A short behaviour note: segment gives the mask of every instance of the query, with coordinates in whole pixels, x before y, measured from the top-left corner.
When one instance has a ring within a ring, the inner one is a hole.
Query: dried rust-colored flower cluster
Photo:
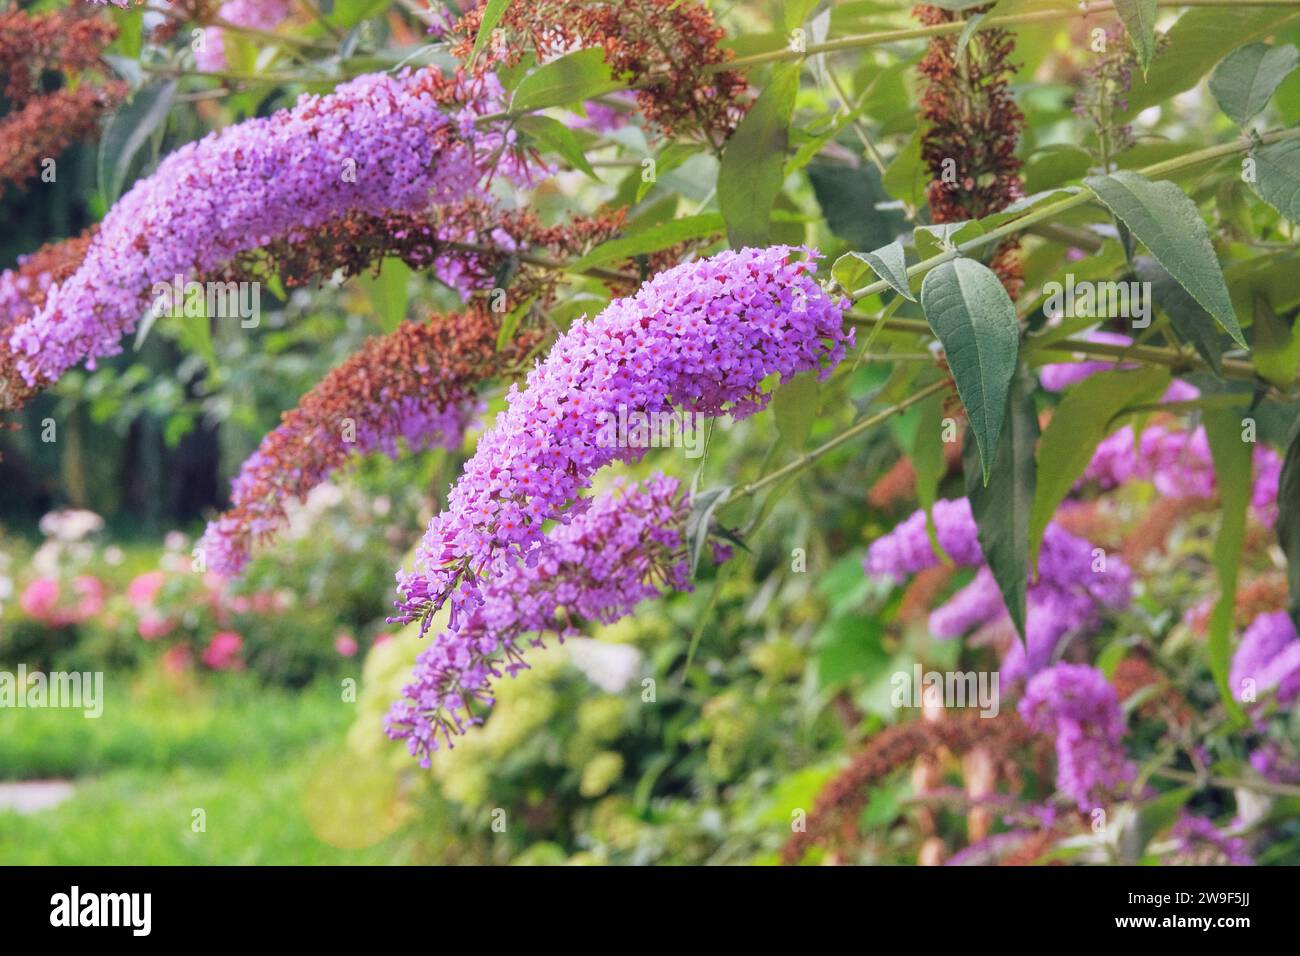
[[[716,147],[729,136],[745,111],[740,101],[749,86],[738,72],[716,69],[732,55],[718,45],[724,34],[707,8],[691,0],[539,0],[509,5],[476,69],[515,64],[531,49],[542,62],[581,48],[601,48],[614,76],[634,86],[639,106],[648,123],[671,135],[697,131]],[[461,41],[452,51],[462,57],[470,53],[482,21],[485,4],[466,14],[452,31]]]
[[[860,842],[859,821],[873,785],[894,771],[919,760],[946,752],[959,757],[978,749],[995,762],[1008,765],[1012,752],[1042,741],[1012,712],[990,719],[981,718],[976,712],[957,716],[944,715],[935,720],[919,720],[890,727],[878,733],[847,767],[822,788],[803,830],[794,832],[781,851],[782,862],[788,865],[799,863],[814,846],[823,846],[833,851],[853,847]]]
[[[1009,60],[1015,41],[1008,31],[989,27],[973,34],[960,58],[957,53],[958,38],[952,34],[932,37],[918,68],[927,81],[920,110],[929,125],[922,142],[922,158],[932,174],[927,197],[933,222],[940,223],[976,219],[998,211],[1025,195],[1016,150],[1024,118],[1007,88],[1016,68]],[[989,263],[1014,299],[1022,284],[1022,270],[1016,256],[1018,242],[1013,238],[997,246]],[[982,11],[972,8],[959,15],[935,6],[920,5],[915,8],[916,17],[926,25],[947,23]]]
[[[416,270],[430,269],[465,290],[492,286],[507,265],[527,265],[520,260],[544,252],[554,256],[580,255],[591,247],[615,236],[623,228],[625,211],[604,212],[592,217],[575,217],[561,225],[545,226],[531,210],[503,211],[474,199],[424,212],[381,215],[354,214],[335,221],[294,240],[282,239],[236,258],[223,275],[224,279],[247,279],[278,275],[287,287],[299,287],[340,273],[346,278],[374,270],[385,258],[398,258]]]
[[[410,422],[417,417],[426,420],[471,407],[477,385],[511,369],[537,344],[542,329],[527,323],[505,349],[496,349],[501,316],[477,301],[456,315],[404,322],[394,332],[372,338],[306,393],[296,407],[284,413],[281,424],[265,437],[236,480],[230,509],[213,522],[205,538],[210,568],[222,574],[237,574],[258,542],[270,537],[287,521],[286,502],[303,500],[309,492],[360,452],[382,449],[398,436],[416,442],[419,436],[410,434]]]
[[[103,49],[116,38],[116,24],[75,5],[66,9],[34,14],[16,10],[0,12],[0,72],[5,75],[4,97],[12,105],[19,105],[42,94],[47,74],[56,72],[79,73],[97,66]]]
[[[9,109],[0,119],[0,196],[6,183],[24,184],[40,171],[43,161],[58,156],[70,145],[94,132],[101,117],[126,95],[126,85],[117,81],[96,82],[88,75],[81,84],[55,87],[52,77],[96,73],[102,51],[116,36],[117,26],[76,6],[37,15],[15,10],[0,13],[0,72],[3,76],[3,93]]]

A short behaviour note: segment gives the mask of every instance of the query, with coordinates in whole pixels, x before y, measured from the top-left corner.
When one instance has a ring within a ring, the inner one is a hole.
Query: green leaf
[[[1138,256],[1134,262],[1134,270],[1139,281],[1150,283],[1151,292],[1156,304],[1165,312],[1180,337],[1191,344],[1217,375],[1222,375],[1222,352],[1219,328],[1210,314],[1151,256]]]
[[[217,363],[205,293],[201,285],[188,296],[183,306],[177,307],[171,321],[175,322],[177,340],[186,350],[198,354],[213,373],[217,372]]]
[[[883,624],[877,615],[847,615],[827,621],[814,637],[816,682],[819,690],[844,684],[859,676],[874,673],[888,658],[881,645]]]
[[[511,0],[488,0],[484,10],[472,50],[466,64],[467,68],[473,64],[490,39],[492,33],[509,6]]]
[[[1214,464],[1221,502],[1221,521],[1214,543],[1213,558],[1219,583],[1219,597],[1210,616],[1207,643],[1211,673],[1227,710],[1238,720],[1245,719],[1229,685],[1230,642],[1238,581],[1246,528],[1247,510],[1252,494],[1252,444],[1242,440],[1240,410],[1215,409],[1204,412],[1203,420]]]
[[[987,11],[973,14],[966,22],[959,36],[955,54],[955,60],[960,63],[964,56],[965,51],[970,41],[987,15]]]
[[[1295,335],[1291,322],[1276,313],[1264,295],[1256,295],[1254,305],[1254,317],[1252,347],[1255,370],[1260,377],[1284,391],[1288,390],[1295,380],[1300,359],[1300,335]]]
[[[910,290],[904,248],[900,239],[867,253],[852,252],[846,254],[865,264],[881,279],[885,281],[900,295],[913,302],[918,301]]]
[[[534,294],[523,301],[505,316],[498,331],[496,346],[498,352],[502,351],[509,345],[520,322],[527,313],[537,299],[539,294]]]
[[[820,0],[784,0],[781,4],[782,12],[782,21],[787,33],[801,26]]]
[[[1265,108],[1278,86],[1300,63],[1300,51],[1293,45],[1270,46],[1262,43],[1252,43],[1234,51],[1224,58],[1215,69],[1210,80],[1210,90],[1222,110],[1240,127],[1244,127]]]
[[[586,48],[544,64],[522,79],[515,90],[511,108],[512,112],[526,112],[588,100],[600,95],[622,88],[621,84],[614,80],[600,48]]]
[[[332,12],[328,14],[326,18],[331,25],[346,28],[351,28],[361,21],[375,15],[390,5],[391,0],[335,0]]]
[[[694,578],[708,541],[713,515],[729,496],[732,489],[730,486],[720,486],[696,493],[691,496],[691,509],[686,521],[685,536],[688,549],[690,576]]]
[[[1013,382],[999,444],[988,485],[976,480],[973,444],[969,441],[963,449],[967,492],[977,527],[980,547],[998,585],[1010,616],[1021,637],[1025,638],[1026,599],[1029,571],[1030,517],[1037,485],[1036,447],[1039,436],[1038,416],[1033,397],[1034,379],[1023,366]]]
[[[947,468],[947,464],[942,434],[943,395],[935,394],[919,405],[919,417],[911,448],[911,458],[915,475],[915,486],[918,503],[925,512],[927,530],[932,550],[944,560],[947,556],[939,540],[933,517],[933,504],[937,500],[939,486]]]
[[[1186,11],[1166,34],[1170,53],[1155,59],[1145,77],[1135,76],[1127,100],[1127,115],[1132,116],[1150,106],[1165,102],[1177,94],[1196,86],[1210,69],[1229,52],[1241,46],[1274,33],[1283,33],[1300,20],[1300,11],[1283,7],[1246,7],[1235,5],[1227,8],[1200,7]]]
[[[1255,161],[1255,190],[1261,198],[1291,222],[1300,225],[1300,140],[1287,140],[1268,145],[1253,151],[1252,156]]]
[[[368,297],[384,332],[393,332],[405,317],[408,303],[408,282],[412,270],[402,260],[390,257],[382,261],[378,276],[366,274],[358,277],[358,283]]]
[[[700,152],[700,147],[693,143],[669,143],[655,159],[655,173],[653,178],[643,178],[637,188],[635,200],[639,203],[654,186],[659,178],[679,167],[686,161]]]
[[[797,452],[803,448],[820,407],[820,385],[814,372],[807,372],[796,376],[776,390],[772,399],[772,404],[777,430],[784,444],[790,449]]]
[[[1030,521],[1030,568],[1037,568],[1039,548],[1047,526],[1060,504],[1083,473],[1097,446],[1110,431],[1113,419],[1130,406],[1151,401],[1163,393],[1171,379],[1166,368],[1149,367],[1131,371],[1117,370],[1098,373],[1072,386],[1056,409],[1041,438],[1037,459],[1037,481]]]
[[[1089,177],[1084,182],[1161,264],[1224,328],[1239,346],[1247,347],[1205,225],[1194,202],[1176,185],[1168,181],[1153,182],[1131,171],[1121,170],[1109,175]]]
[[[1086,150],[1067,144],[1053,144],[1041,148],[1030,154],[1025,165],[1025,189],[1030,194],[1060,187],[1083,177],[1092,165],[1092,157]]]
[[[928,171],[922,162],[921,153],[923,138],[920,134],[914,134],[907,143],[894,157],[886,168],[882,178],[882,183],[890,196],[911,206],[918,207],[924,204],[929,177]]]
[[[960,258],[940,265],[925,275],[921,292],[921,304],[929,324],[945,349],[947,360],[979,448],[983,479],[987,484],[1005,412],[1009,384],[1016,367],[1019,342],[1019,329],[1015,308],[997,276],[985,266],[971,259]]]
[[[1279,480],[1278,496],[1279,514],[1276,526],[1279,545],[1286,557],[1290,600],[1290,612],[1294,620],[1300,620],[1300,420],[1292,429]]]
[[[165,122],[174,99],[178,82],[173,79],[157,81],[137,91],[130,101],[120,108],[109,123],[101,139],[98,158],[98,184],[100,192],[110,206],[120,195],[132,161],[140,149]]]
[[[722,216],[716,213],[706,213],[700,215],[671,220],[642,230],[632,235],[608,241],[597,246],[570,266],[568,271],[579,272],[606,263],[658,251],[688,240],[707,238],[721,233],[724,228]]]
[[[876,207],[891,200],[881,184],[880,173],[873,164],[854,167],[818,160],[809,165],[807,170],[816,197],[830,231],[856,248],[872,248],[890,243],[907,228],[906,220],[899,209],[882,210]]]
[[[1132,821],[1131,830],[1121,836],[1121,861],[1130,865],[1145,855],[1152,840],[1175,823],[1181,809],[1195,793],[1195,788],[1189,786],[1175,789],[1162,794],[1140,808]]]
[[[594,170],[584,155],[582,148],[572,130],[559,121],[551,117],[535,114],[522,117],[517,122],[518,128],[531,137],[545,150],[557,153],[572,167],[599,181]]]
[[[772,207],[783,185],[785,156],[789,135],[789,127],[798,88],[799,68],[797,64],[783,64],[774,71],[768,85],[754,103],[730,139],[721,160],[718,178],[718,200],[732,248],[768,245]]]
[[[1136,52],[1144,75],[1146,74],[1155,50],[1155,24],[1157,12],[1156,0],[1115,0],[1115,9],[1124,25]]]

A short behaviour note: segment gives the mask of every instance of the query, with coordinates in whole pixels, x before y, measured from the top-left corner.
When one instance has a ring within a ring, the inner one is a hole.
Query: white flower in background
[[[628,686],[640,669],[643,657],[642,652],[635,647],[624,644],[613,644],[588,638],[574,637],[565,640],[564,647],[568,649],[573,664],[593,683],[607,693],[618,693]]]
[[[167,533],[164,539],[164,544],[165,550],[174,552],[187,550],[189,545],[189,537],[181,531],[174,530]]]
[[[51,539],[43,543],[35,552],[32,559],[32,566],[39,576],[50,578],[58,577],[60,569],[63,550],[59,540]]]
[[[39,522],[40,531],[47,537],[69,542],[79,541],[91,534],[100,531],[104,526],[103,518],[93,512],[82,509],[64,509],[46,514]]]

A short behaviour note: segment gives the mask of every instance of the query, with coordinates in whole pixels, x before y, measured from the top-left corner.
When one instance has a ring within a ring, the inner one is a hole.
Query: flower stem
[[[1067,211],[1090,202],[1096,198],[1091,189],[1081,186],[1079,192],[1066,198],[1042,206],[1018,218],[915,264],[905,271],[909,278],[923,274],[938,266],[984,246],[994,244],[1037,223],[1055,218]],[[1148,177],[1159,176],[1245,151],[1257,145],[1253,137],[1243,136],[1232,142],[1200,150],[1137,170],[1139,174]],[[1273,131],[1259,137],[1258,144],[1263,145],[1300,138],[1300,127]],[[883,279],[851,292],[850,297],[855,301],[890,288],[890,284]]]
[[[802,51],[785,48],[736,58],[706,67],[706,72],[741,70],[769,63],[801,59],[816,54],[863,48],[895,42],[960,33],[968,21],[956,20],[947,23],[840,37],[809,45]],[[1115,11],[1115,3],[1108,0],[1084,4],[1074,9],[1045,10],[987,18],[981,25],[984,29],[1045,23]],[[1156,0],[1157,7],[1193,7],[1202,6],[1223,8],[1244,7],[1300,7],[1300,0]]]
[[[860,434],[882,423],[894,415],[902,412],[932,395],[949,388],[949,381],[945,378],[931,384],[913,393],[894,405],[859,420],[820,446],[800,456],[786,465],[735,490],[730,497],[731,501],[751,495],[809,466],[826,454]]]

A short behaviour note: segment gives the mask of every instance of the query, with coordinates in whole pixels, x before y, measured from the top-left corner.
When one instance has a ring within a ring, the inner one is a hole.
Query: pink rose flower
[[[205,665],[214,670],[242,670],[243,663],[239,656],[243,645],[242,638],[236,633],[229,631],[223,631],[215,633],[202,655],[202,660]]]

